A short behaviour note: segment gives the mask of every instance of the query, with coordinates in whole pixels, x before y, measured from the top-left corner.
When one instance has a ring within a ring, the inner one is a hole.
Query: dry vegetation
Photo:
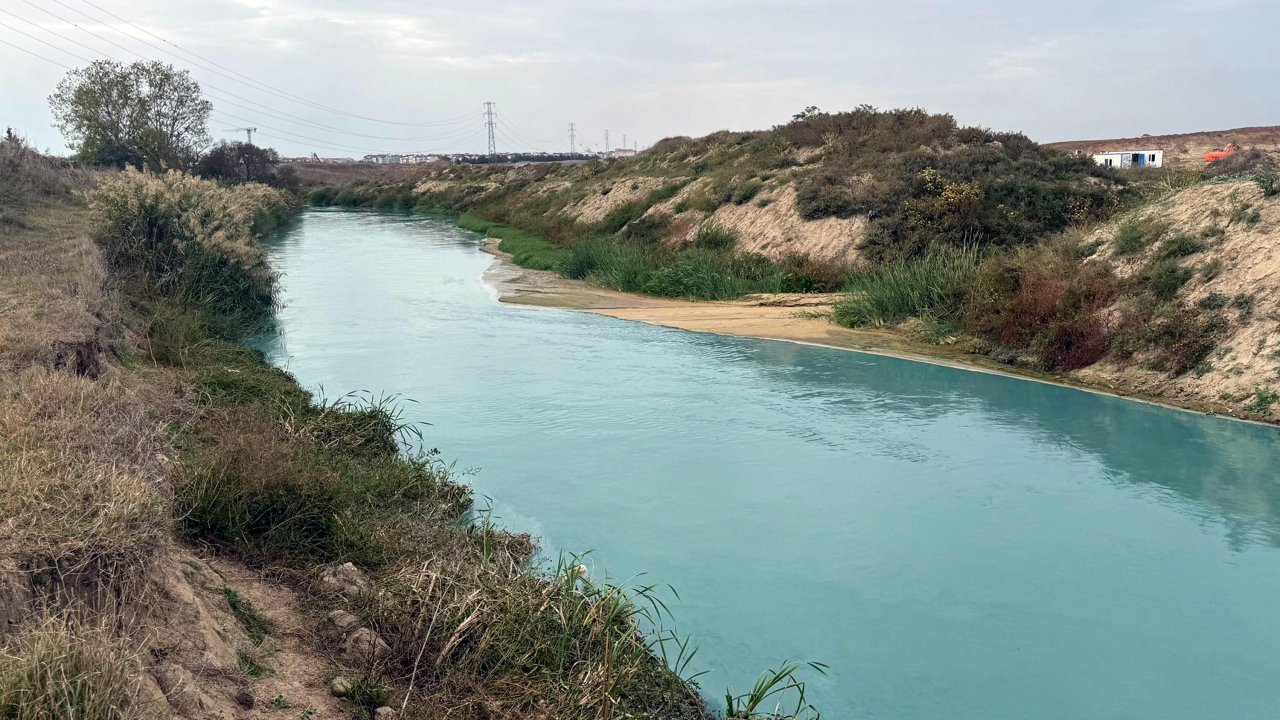
[[[22,270],[1,276],[7,336],[0,391],[0,718],[313,717],[318,712],[368,718],[377,707],[392,706],[405,718],[703,718],[708,713],[698,692],[677,674],[689,650],[672,635],[650,591],[595,584],[572,562],[544,572],[535,568],[532,540],[494,527],[435,454],[413,454],[415,428],[401,424],[393,399],[366,397],[319,401],[235,339],[271,311],[273,278],[263,263],[258,238],[290,212],[291,199],[261,186],[224,187],[178,174],[158,176],[127,172],[101,179],[87,204],[75,191],[50,191],[41,179],[21,181],[23,201],[7,207],[17,233],[0,248],[0,266]],[[62,172],[30,152],[20,167]],[[63,345],[81,349],[81,361],[67,362]],[[10,158],[30,151],[5,145]]]

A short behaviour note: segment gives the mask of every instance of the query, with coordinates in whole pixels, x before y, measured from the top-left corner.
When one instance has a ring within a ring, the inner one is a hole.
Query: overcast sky
[[[916,106],[953,114],[963,123],[1024,132],[1040,142],[1280,124],[1280,4],[1272,0],[770,0],[637,0],[633,2],[547,0],[0,0],[0,125],[12,125],[44,147],[63,150],[45,101],[60,76],[85,58],[160,59],[191,69],[215,103],[213,138],[236,137],[228,128],[257,125],[259,142],[289,155],[356,156],[375,151],[484,151],[483,102],[493,100],[499,114],[498,149],[566,150],[570,121],[588,147],[602,150],[606,128],[616,148],[623,138],[646,145],[666,136],[767,128],[810,104],[832,112],[866,103],[882,107]],[[312,103],[296,102],[243,79],[237,72]],[[225,68],[183,54],[181,47]]]

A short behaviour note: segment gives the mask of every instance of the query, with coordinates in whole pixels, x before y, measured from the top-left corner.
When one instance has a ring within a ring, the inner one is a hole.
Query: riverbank
[[[20,198],[0,216],[0,293],[0,648],[0,715],[115,718],[400,717],[709,717],[703,698],[654,653],[667,640],[638,634],[631,623],[650,610],[642,592],[592,580],[567,561],[548,569],[535,556],[534,539],[497,528],[434,450],[420,448],[419,426],[402,420],[393,395],[318,397],[240,341],[267,324],[276,305],[276,272],[265,263],[261,238],[297,213],[296,198],[261,185],[224,186],[180,173],[81,176],[11,140],[0,141],[0,189]]]
[[[971,353],[961,344],[931,344],[915,338],[903,327],[848,328],[835,324],[828,316],[841,295],[805,293],[757,295],[731,301],[690,301],[621,292],[599,287],[587,281],[568,279],[555,272],[517,266],[511,255],[499,249],[499,240],[491,238],[484,241],[483,250],[497,258],[484,275],[500,302],[530,306],[579,310],[610,317],[695,332],[798,343],[885,356],[1075,388],[1079,390],[1153,404],[1182,411],[1274,426],[1275,422],[1261,416],[1243,413],[1228,405],[1189,398],[1169,399],[1107,380],[1106,375],[1095,373],[1051,374],[998,362],[987,355]]]

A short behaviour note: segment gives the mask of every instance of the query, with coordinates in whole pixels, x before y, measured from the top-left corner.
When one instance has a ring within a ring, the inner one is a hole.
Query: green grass
[[[1158,300],[1167,302],[1176,298],[1180,290],[1194,276],[1194,271],[1179,265],[1176,260],[1164,259],[1155,261],[1145,269],[1139,279],[1141,285],[1152,292]]]
[[[1150,219],[1129,220],[1120,224],[1114,239],[1114,250],[1117,255],[1130,255],[1139,253],[1161,238],[1167,230],[1167,226]]]
[[[732,248],[737,242],[738,237],[736,232],[714,221],[708,221],[699,226],[693,238],[693,245],[698,248],[714,250],[724,250]]]
[[[976,248],[958,248],[951,246],[938,246],[921,258],[893,262],[853,273],[846,287],[847,295],[835,305],[834,316],[839,324],[850,327],[895,324],[912,317],[928,316],[941,321],[954,319],[960,311],[966,294],[978,276],[979,259]]]
[[[526,268],[542,270],[559,270],[571,253],[568,249],[555,245],[539,235],[511,226],[486,220],[471,214],[464,214],[456,221],[459,227],[499,239],[499,250],[511,254],[515,263]]]
[[[1157,257],[1161,259],[1174,259],[1189,256],[1201,252],[1205,249],[1205,244],[1191,235],[1184,233],[1179,233],[1163,241],[1160,245]]]
[[[561,272],[571,278],[587,278],[607,288],[656,296],[704,300],[724,300],[754,293],[774,293],[800,290],[806,279],[761,256],[736,253],[729,249],[694,247],[679,251],[656,248],[610,237],[593,237],[572,246]],[[724,237],[733,237],[728,231],[711,230],[724,235],[713,244],[722,245]]]
[[[1274,403],[1280,398],[1280,394],[1273,390],[1268,388],[1258,388],[1255,393],[1254,400],[1244,407],[1247,411],[1263,415],[1267,414]]]
[[[258,612],[250,601],[231,588],[226,587],[222,590],[234,615],[255,645],[261,644],[273,629],[272,623]]]

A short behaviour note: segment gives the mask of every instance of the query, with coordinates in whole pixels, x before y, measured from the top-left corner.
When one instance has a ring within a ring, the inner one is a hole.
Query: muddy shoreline
[[[834,302],[836,295],[792,294],[757,296],[731,301],[693,301],[638,295],[601,288],[584,281],[565,278],[553,272],[523,268],[513,262],[510,255],[498,249],[498,240],[487,238],[482,249],[496,259],[485,272],[484,280],[498,301],[523,306],[580,310],[619,319],[690,331],[737,337],[773,340],[880,355],[1049,384],[1151,404],[1177,410],[1276,427],[1273,423],[1240,416],[1226,406],[1192,402],[1180,402],[1116,385],[1101,385],[1065,375],[1057,375],[1004,364],[982,355],[971,353],[956,345],[934,345],[923,343],[896,329],[849,329],[834,324],[823,316]]]

